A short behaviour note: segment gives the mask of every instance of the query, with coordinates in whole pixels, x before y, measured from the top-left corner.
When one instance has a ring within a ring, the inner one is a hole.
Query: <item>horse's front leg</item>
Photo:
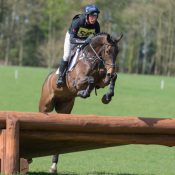
[[[84,98],[86,98],[90,96],[90,94],[94,87],[94,78],[91,76],[87,77],[87,80],[86,80],[88,84],[87,88],[85,90],[81,90],[77,92],[77,96]]]
[[[113,76],[111,78],[109,86],[109,91],[105,94],[104,95],[102,98],[102,102],[105,104],[108,104],[111,100],[114,95],[115,82],[116,82],[117,77],[117,73],[113,74]]]

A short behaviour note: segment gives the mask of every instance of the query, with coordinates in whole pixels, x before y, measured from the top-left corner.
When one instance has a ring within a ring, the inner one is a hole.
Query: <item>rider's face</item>
[[[97,15],[91,15],[90,13],[88,20],[90,24],[94,24],[97,20]]]

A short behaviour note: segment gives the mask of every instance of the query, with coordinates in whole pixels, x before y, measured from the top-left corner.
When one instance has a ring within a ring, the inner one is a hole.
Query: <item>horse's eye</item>
[[[110,53],[109,48],[107,51],[106,49],[106,54],[109,54]]]

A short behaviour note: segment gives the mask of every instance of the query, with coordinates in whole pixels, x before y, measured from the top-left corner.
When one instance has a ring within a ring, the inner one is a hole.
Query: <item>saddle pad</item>
[[[78,50],[80,49],[77,49],[75,54],[71,60],[68,66],[68,71],[72,71],[77,61],[78,56],[80,51]],[[56,72],[57,76],[59,73],[59,67]],[[80,59],[84,58],[82,57],[80,58],[78,59]]]
[[[69,64],[68,71],[71,71],[73,68],[76,62],[80,51],[78,50],[80,49],[77,49],[75,54],[73,58],[71,60]]]
[[[59,67],[56,72],[57,76],[59,73]]]

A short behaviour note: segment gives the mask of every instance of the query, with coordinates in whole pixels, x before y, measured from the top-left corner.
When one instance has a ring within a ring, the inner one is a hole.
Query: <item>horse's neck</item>
[[[94,56],[94,55],[97,56],[104,43],[104,36],[98,36],[98,37],[93,39],[91,44],[87,45],[84,49],[77,53],[75,54],[78,54],[75,60],[74,61],[74,69],[77,69],[77,65],[79,61],[81,63],[79,64],[85,65],[86,68],[86,64],[91,65],[93,64],[90,62],[94,60],[86,61],[89,59],[85,59],[87,58],[85,57],[90,58]],[[84,57],[86,58],[84,59],[83,59]],[[90,65],[89,67],[91,67]]]
[[[96,47],[92,45],[92,48],[89,49],[91,50],[86,49],[86,54],[83,49],[81,52],[80,52],[75,64],[75,67],[71,70],[73,71],[68,71],[66,78],[67,80],[67,86],[70,91],[74,93],[77,91],[77,87],[79,87],[79,84],[78,86],[76,85],[77,83],[81,84],[81,83],[83,84],[85,77],[91,76],[95,77],[99,75],[100,75],[99,69],[100,67],[96,65],[99,64],[99,60],[98,59],[94,59],[93,57],[95,54],[96,51],[98,54],[98,47],[99,49],[103,46],[96,46]],[[91,49],[95,49],[95,52]],[[99,76],[100,78],[102,77],[100,76]],[[97,79],[96,77],[95,79]]]

